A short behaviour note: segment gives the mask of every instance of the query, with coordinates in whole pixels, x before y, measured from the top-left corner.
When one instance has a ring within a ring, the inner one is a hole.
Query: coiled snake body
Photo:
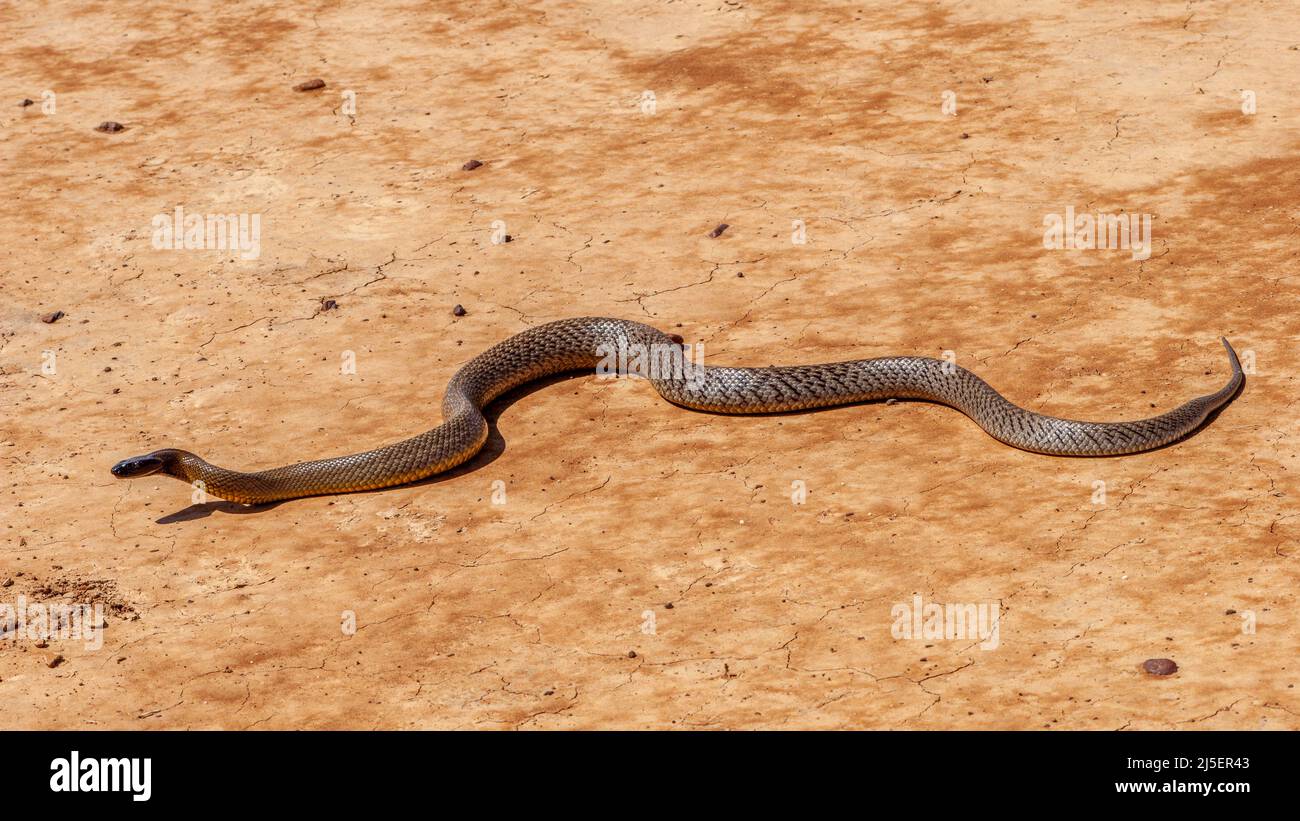
[[[1129,422],[1084,422],[1046,416],[1016,406],[973,373],[950,362],[924,357],[890,357],[825,364],[756,368],[702,367],[685,359],[680,340],[642,323],[608,318],[576,318],[549,323],[515,335],[470,360],[451,379],[442,403],[443,424],[412,438],[362,453],[299,463],[257,472],[241,472],[218,467],[185,450],[165,449],[121,461],[111,471],[121,479],[161,472],[192,483],[202,482],[206,492],[234,502],[254,504],[306,496],[375,489],[412,482],[450,469],[475,456],[488,437],[488,424],[481,409],[501,394],[533,379],[565,371],[596,368],[614,359],[619,370],[644,374],[664,399],[687,408],[733,414],[791,411],[890,398],[924,399],[948,405],[966,414],[994,438],[1017,448],[1049,455],[1090,456],[1126,454],[1158,448],[1186,436],[1231,399],[1244,381],[1239,359],[1224,338],[1233,373],[1226,386],[1155,417]]]

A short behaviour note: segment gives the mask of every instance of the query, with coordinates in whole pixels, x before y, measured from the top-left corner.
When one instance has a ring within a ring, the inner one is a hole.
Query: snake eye
[[[125,459],[114,465],[111,469],[112,474],[119,478],[131,478],[148,475],[156,472],[164,467],[164,461],[159,457],[152,455],[145,455]]]

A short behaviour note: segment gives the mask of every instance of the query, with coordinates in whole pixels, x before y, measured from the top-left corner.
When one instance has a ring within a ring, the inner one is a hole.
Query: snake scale
[[[488,423],[481,410],[496,397],[524,383],[564,371],[599,368],[617,351],[615,371],[644,374],[664,399],[687,408],[720,413],[743,414],[800,410],[882,399],[920,399],[946,404],[966,414],[991,436],[1011,446],[1036,453],[1066,456],[1105,456],[1152,450],[1185,437],[1234,396],[1244,379],[1238,356],[1224,338],[1233,376],[1223,388],[1154,417],[1126,422],[1083,422],[1042,415],[1013,404],[975,374],[944,360],[914,356],[888,357],[824,364],[753,368],[707,367],[690,362],[679,338],[635,321],[589,317],[551,322],[514,335],[470,360],[451,378],[442,403],[443,423],[419,436],[365,452],[295,464],[257,472],[240,472],[216,466],[187,451],[168,448],[120,461],[111,470],[120,479],[161,473],[201,485],[207,493],[238,503],[256,504],[307,496],[376,489],[412,482],[450,469],[474,457],[488,438]]]

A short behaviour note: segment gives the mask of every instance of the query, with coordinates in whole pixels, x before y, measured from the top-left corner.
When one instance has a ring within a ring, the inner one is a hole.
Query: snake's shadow
[[[448,481],[480,469],[493,462],[505,451],[506,441],[498,429],[497,420],[508,408],[525,397],[553,385],[591,374],[587,371],[574,371],[541,378],[511,390],[488,405],[483,411],[489,427],[488,439],[478,453],[467,462],[449,471],[400,486],[415,487]],[[299,500],[294,499],[257,505],[244,505],[222,500],[192,505],[157,519],[156,524],[173,524],[205,518],[215,513],[245,515],[262,513]],[[330,495],[365,494],[392,491],[390,487]]]

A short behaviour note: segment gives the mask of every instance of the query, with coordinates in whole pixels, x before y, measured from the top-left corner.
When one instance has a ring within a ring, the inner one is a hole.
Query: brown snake
[[[375,489],[412,482],[450,469],[474,457],[488,438],[488,424],[481,409],[508,390],[540,377],[569,370],[596,369],[645,375],[664,399],[687,408],[731,414],[789,411],[892,398],[928,400],[948,405],[966,414],[993,437],[1016,448],[1050,455],[1093,456],[1126,454],[1155,449],[1185,437],[1233,397],[1245,379],[1237,355],[1224,338],[1233,374],[1225,387],[1157,416],[1129,422],[1084,422],[1046,416],[1015,406],[975,374],[948,361],[922,357],[890,357],[825,364],[756,368],[703,367],[688,360],[679,339],[642,323],[608,318],[576,318],[549,323],[512,336],[470,360],[451,379],[442,403],[443,424],[410,439],[361,453],[299,463],[257,472],[239,472],[216,466],[185,450],[163,449],[116,463],[111,472],[122,479],[160,472],[201,486],[205,492],[234,502],[255,504],[306,496]]]

